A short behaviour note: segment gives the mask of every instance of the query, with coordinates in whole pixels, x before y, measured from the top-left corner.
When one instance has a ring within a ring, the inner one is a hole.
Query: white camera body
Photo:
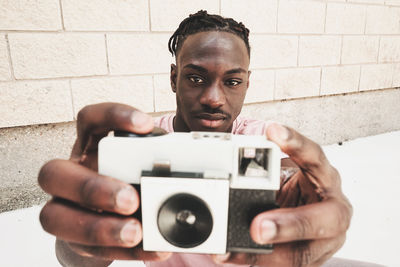
[[[102,139],[99,144],[98,165],[100,174],[117,178],[136,187],[141,195],[141,216],[143,231],[143,250],[148,251],[164,251],[194,253],[218,254],[234,251],[262,253],[270,252],[273,246],[255,244],[251,239],[248,232],[250,222],[254,216],[263,211],[275,208],[275,193],[280,187],[280,150],[274,143],[267,141],[265,136],[254,136],[234,135],[227,133],[205,132],[192,132],[190,133],[173,133],[156,136],[141,136],[123,133],[118,136],[109,136]]]

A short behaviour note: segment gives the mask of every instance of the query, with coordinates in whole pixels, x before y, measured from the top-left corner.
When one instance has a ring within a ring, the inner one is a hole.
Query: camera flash
[[[246,158],[255,158],[256,153],[256,149],[254,148],[244,148],[243,157]]]

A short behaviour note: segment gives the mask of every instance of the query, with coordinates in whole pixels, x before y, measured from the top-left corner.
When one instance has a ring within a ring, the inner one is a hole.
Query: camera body
[[[249,227],[252,220],[257,214],[277,207],[275,203],[275,196],[280,184],[280,149],[274,144],[266,140],[265,136],[253,136],[235,135],[228,133],[206,132],[174,133],[161,135],[153,134],[142,136],[122,132],[106,137],[99,142],[98,165],[100,174],[114,177],[132,185],[137,188],[141,198],[141,208],[139,216],[142,221],[143,233],[143,250],[148,251],[163,251],[193,253],[218,254],[229,252],[267,253],[272,250],[272,244],[260,245],[253,242],[249,234]]]

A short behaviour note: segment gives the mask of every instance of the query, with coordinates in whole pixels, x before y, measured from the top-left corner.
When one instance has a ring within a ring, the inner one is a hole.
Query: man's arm
[[[138,192],[130,185],[111,177],[100,175],[97,171],[97,160],[98,142],[112,130],[123,130],[140,134],[151,132],[154,126],[151,116],[143,113],[129,106],[115,103],[103,103],[86,107],[79,112],[77,123],[77,138],[72,151],[70,160],[52,160],[44,165],[39,172],[38,181],[42,189],[53,197],[43,208],[40,215],[40,221],[44,230],[57,237],[56,247],[57,257],[64,266],[106,266],[111,263],[113,259],[154,261],[168,258],[170,253],[145,252],[137,246],[142,241],[142,232],[141,223],[131,215],[136,212],[140,204]]]
[[[336,252],[344,244],[346,232],[349,226],[352,215],[352,206],[342,192],[340,176],[336,169],[330,165],[320,146],[291,129],[275,123],[269,126],[267,130],[267,138],[277,144],[290,158],[292,162],[285,160],[284,165],[293,167],[298,166],[299,170],[290,179],[283,183],[277,195],[277,201],[281,208],[272,210],[258,214],[253,220],[250,227],[250,234],[253,240],[260,244],[274,243],[274,251],[270,254],[257,254],[235,253],[214,257],[217,262],[224,263],[247,264],[261,266],[320,266]]]

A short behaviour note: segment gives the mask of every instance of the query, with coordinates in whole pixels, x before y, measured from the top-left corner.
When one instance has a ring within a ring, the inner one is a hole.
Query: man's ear
[[[171,64],[170,77],[171,88],[174,93],[176,93],[176,88],[177,72],[177,68],[175,64]]]
[[[247,87],[248,90],[250,83],[250,78],[251,72],[249,69],[248,74]]]

